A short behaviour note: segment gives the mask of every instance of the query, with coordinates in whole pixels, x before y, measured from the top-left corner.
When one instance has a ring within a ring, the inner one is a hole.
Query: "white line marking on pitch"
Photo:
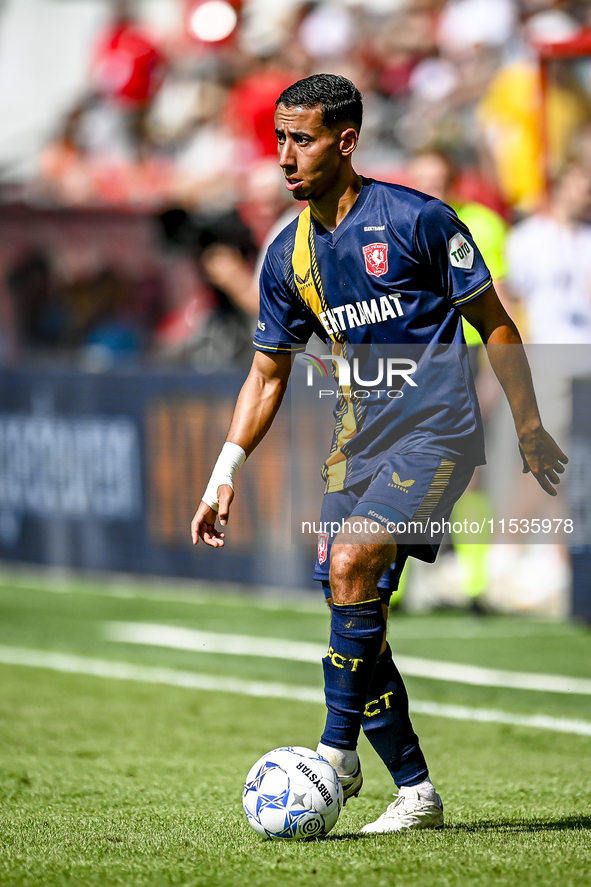
[[[255,681],[246,681],[236,678],[223,678],[210,675],[168,668],[136,665],[129,663],[97,659],[69,654],[6,646],[0,645],[0,663],[51,669],[55,671],[89,675],[99,677],[169,685],[194,689],[237,693],[241,695],[265,697],[291,698],[306,702],[324,702],[323,691],[319,689]]]
[[[200,631],[174,626],[132,622],[107,622],[107,637],[113,641],[171,648],[199,652],[273,658],[318,663],[326,653],[325,645],[313,643]],[[591,695],[591,679],[549,674],[510,671],[414,657],[395,654],[395,660],[403,675],[482,686],[488,686],[569,694]]]
[[[326,653],[326,646],[321,644],[280,639],[216,633],[158,624],[131,622],[107,622],[106,631],[108,639],[122,642],[179,649],[199,652],[284,659],[295,661],[318,663]]]
[[[591,735],[591,722],[542,715],[520,715],[493,709],[479,709],[465,706],[449,705],[426,701],[415,701],[410,703],[410,708],[413,713],[435,716],[457,720],[462,720],[492,723],[499,723],[536,728],[587,736]]]
[[[324,694],[320,688],[227,678],[167,668],[136,665],[129,663],[96,659],[61,653],[0,645],[0,663],[11,665],[41,668],[61,672],[137,682],[168,685],[191,689],[232,693],[240,695],[268,698],[278,698],[324,704]],[[584,736],[591,736],[591,722],[543,715],[522,715],[491,709],[481,709],[416,700],[410,706],[414,713],[465,721],[508,724]]]

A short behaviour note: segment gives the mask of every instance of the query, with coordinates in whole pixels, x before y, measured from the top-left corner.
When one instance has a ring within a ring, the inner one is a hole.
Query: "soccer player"
[[[220,548],[227,522],[236,472],[268,431],[287,387],[294,352],[302,351],[314,331],[331,346],[337,364],[370,347],[365,366],[393,345],[418,349],[424,357],[416,362],[416,383],[408,371],[400,396],[377,391],[369,404],[360,403],[343,387],[335,412],[336,425],[331,452],[323,469],[326,485],[321,520],[367,519],[363,536],[355,536],[347,525],[332,539],[321,539],[315,573],[332,608],[329,650],[323,661],[327,717],[318,752],[332,763],[341,778],[346,799],[359,793],[363,781],[356,747],[361,726],[398,787],[398,797],[376,821],[365,826],[363,832],[380,833],[410,828],[441,828],[444,810],[409,717],[407,693],[385,637],[388,600],[409,555],[433,561],[437,550],[426,535],[407,545],[395,532],[400,523],[414,518],[421,525],[447,516],[468,483],[475,466],[484,462],[481,422],[462,337],[461,315],[478,330],[511,407],[526,471],[552,496],[567,458],[542,426],[519,332],[499,302],[488,271],[468,231],[448,205],[417,191],[360,177],[351,165],[362,121],[362,96],[351,82],[337,75],[317,74],[292,84],[278,99],[275,119],[280,163],[289,192],[309,205],[277,238],[268,250],[260,281],[260,312],[252,368],[238,398],[229,433],[191,526],[193,542]]]

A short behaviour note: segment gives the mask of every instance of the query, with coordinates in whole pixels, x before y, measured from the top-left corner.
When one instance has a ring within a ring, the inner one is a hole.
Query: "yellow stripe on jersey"
[[[336,492],[344,489],[348,475],[349,461],[340,449],[357,435],[357,424],[351,399],[346,398],[346,410],[337,423],[336,434],[336,445],[326,460],[323,471],[323,477],[326,482],[325,492]]]
[[[326,330],[326,323],[322,323],[320,317],[329,307],[325,299],[316,257],[314,239],[314,233],[309,206],[299,216],[292,256],[292,265],[294,276],[294,282],[303,301],[320,321],[322,325]],[[334,342],[343,341],[343,337],[338,334],[331,333],[330,337]]]
[[[487,282],[479,288],[470,294],[458,299],[452,302],[455,307],[460,304],[473,298],[480,293],[491,286],[493,282],[491,277]]]
[[[329,308],[325,298],[315,250],[314,231],[309,206],[299,216],[291,260],[294,274],[294,282],[303,301],[317,317]],[[340,449],[355,436],[358,430],[355,406],[351,399],[349,386],[341,390],[333,448],[325,463],[322,474],[326,482],[326,493],[344,489],[351,467],[350,461]],[[332,350],[334,354],[345,356],[346,344],[343,336],[339,332],[329,334],[333,343]]]
[[[306,347],[305,345],[295,344],[291,346],[270,346],[261,344],[253,340],[253,344],[256,349],[276,353],[289,353],[304,352]]]
[[[311,224],[310,210],[308,206],[299,216],[292,256],[292,263],[295,284],[303,301],[317,317],[325,310],[322,304],[321,296],[317,289],[312,269],[309,239]]]
[[[337,408],[334,441],[331,451],[323,467],[322,476],[326,483],[325,492],[336,492],[345,488],[352,468],[351,459],[342,452],[342,448],[354,438],[358,431],[358,417],[357,412],[360,407],[360,402],[352,399],[349,386],[345,386],[342,390]],[[332,350],[333,354],[342,355],[346,358],[346,344],[335,343]]]

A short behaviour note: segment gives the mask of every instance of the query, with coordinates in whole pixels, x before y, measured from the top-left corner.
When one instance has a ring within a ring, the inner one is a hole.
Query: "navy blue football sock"
[[[398,786],[412,786],[421,782],[429,776],[426,762],[410,720],[408,697],[402,677],[392,659],[392,653],[389,645],[377,661],[368,692],[362,724],[365,735],[386,766]]]
[[[330,645],[327,655],[323,658],[327,720],[321,742],[335,748],[356,749],[367,693],[382,643],[385,626],[381,601],[377,599],[365,602],[343,605],[332,604]]]

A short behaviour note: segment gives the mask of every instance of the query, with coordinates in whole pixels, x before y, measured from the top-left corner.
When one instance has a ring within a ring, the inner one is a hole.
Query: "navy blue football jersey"
[[[359,378],[374,379],[377,365],[395,353],[418,367],[393,399],[384,391],[361,397],[344,388],[335,408],[336,425],[332,448],[324,469],[327,492],[342,489],[372,475],[383,451],[395,447],[401,452],[423,452],[450,457],[469,456],[475,465],[484,463],[482,427],[457,307],[475,298],[491,285],[491,276],[469,232],[451,208],[437,199],[402,186],[363,179],[362,190],[349,213],[332,234],[314,219],[308,207],[282,231],[267,252],[260,279],[260,314],[253,346],[263,352],[288,353],[303,351],[313,332],[350,363],[356,358]]]

